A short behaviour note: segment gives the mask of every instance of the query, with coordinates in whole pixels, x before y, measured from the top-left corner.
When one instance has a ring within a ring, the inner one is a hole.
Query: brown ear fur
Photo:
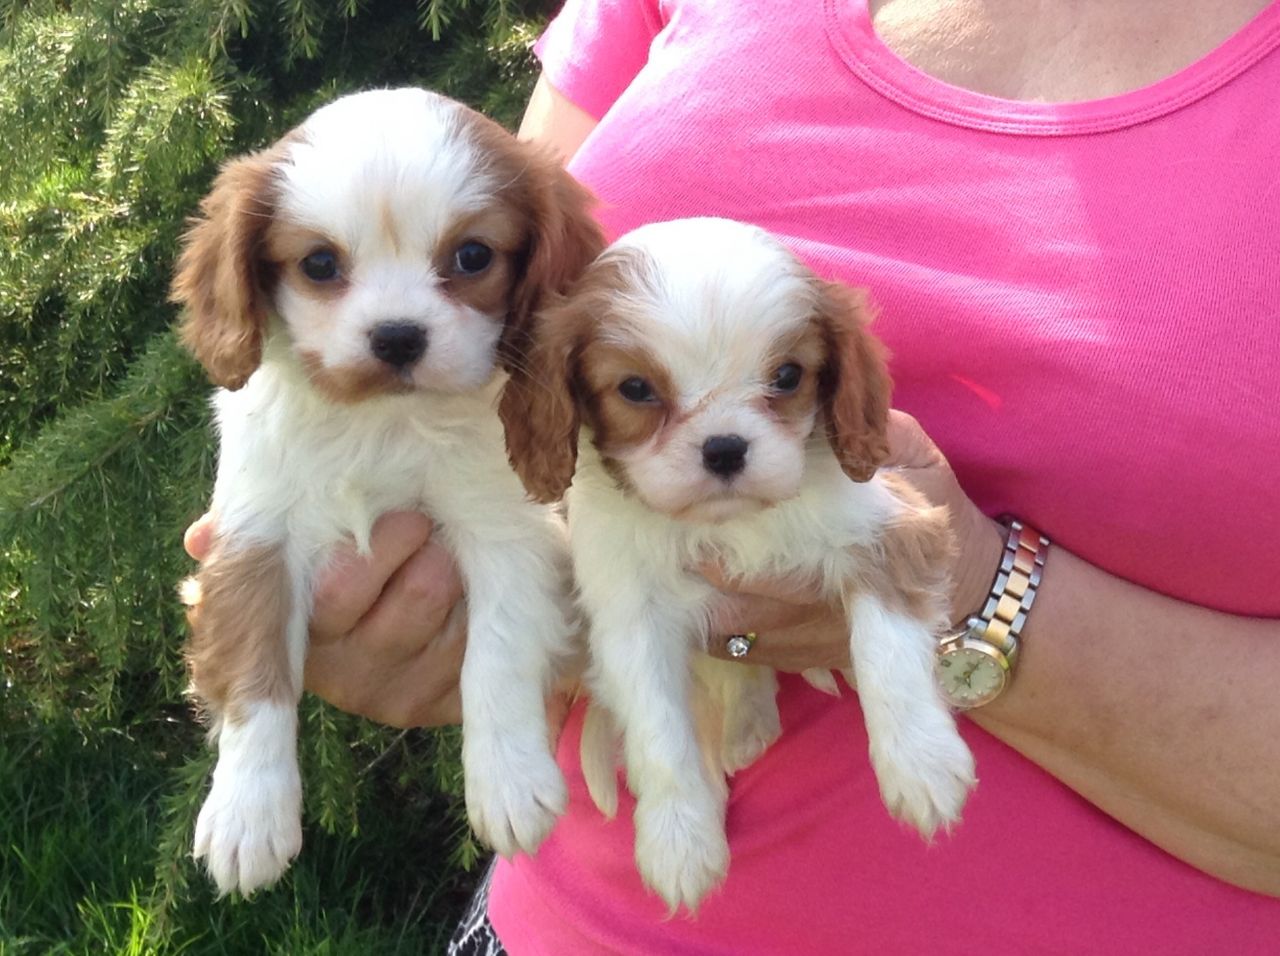
[[[524,352],[509,362],[510,377],[499,402],[499,415],[505,430],[509,460],[531,497],[543,503],[557,502],[569,488],[575,471],[581,416],[573,383],[573,367],[584,340],[589,313],[570,301],[557,298],[532,317],[527,327]]]
[[[840,284],[821,282],[817,318],[822,328],[827,345],[827,363],[821,375],[821,391],[829,440],[843,470],[853,481],[868,481],[888,455],[887,430],[891,391],[884,346],[868,331],[869,311],[862,295]]]
[[[531,224],[531,233],[522,269],[512,293],[512,304],[501,346],[503,357],[518,356],[523,350],[522,341],[530,336],[535,314],[554,296],[565,292],[605,247],[604,234],[591,213],[596,199],[571,176],[551,152],[530,144],[517,143],[516,147],[521,153],[525,209]]]
[[[279,156],[275,151],[266,151],[233,160],[223,167],[185,237],[171,291],[171,300],[187,308],[180,329],[182,342],[204,366],[214,383],[230,389],[240,388],[260,363],[269,304],[258,253],[273,214],[275,169]]]
[[[587,313],[563,297],[605,246],[604,234],[591,214],[595,198],[569,174],[550,151],[522,142],[511,144],[509,134],[485,120],[479,127],[482,137],[502,136],[519,160],[518,200],[530,223],[530,235],[522,266],[511,295],[511,307],[499,346],[501,361],[511,375],[499,402],[499,414],[505,430],[509,460],[531,496],[544,504],[560,500],[571,483],[576,465],[580,413],[573,390],[573,365],[589,320]]]

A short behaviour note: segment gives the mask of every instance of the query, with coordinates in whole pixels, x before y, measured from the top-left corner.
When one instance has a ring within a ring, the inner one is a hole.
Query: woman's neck
[[[1196,62],[1229,38],[1272,1],[1268,0],[1219,0],[1215,2],[1131,0],[867,0],[875,30],[885,44],[906,62],[942,81],[991,96],[1024,101],[1063,102],[1098,99],[1135,90],[1161,80]]]

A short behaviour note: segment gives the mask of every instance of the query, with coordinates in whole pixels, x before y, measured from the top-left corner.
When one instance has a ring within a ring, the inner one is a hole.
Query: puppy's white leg
[[[212,735],[219,751],[211,788],[197,820],[193,856],[202,859],[222,894],[236,889],[246,895],[277,880],[301,847],[301,784],[296,755],[297,707],[306,642],[306,597],[299,573],[290,574],[282,548],[262,547],[235,550],[225,542],[217,542],[199,573],[200,603],[191,610],[192,636],[189,649],[194,691],[217,716]]]
[[[724,773],[732,774],[750,765],[777,739],[781,732],[780,718],[776,702],[777,688],[776,674],[771,668],[723,661],[704,655],[694,655],[694,674],[717,703],[722,725],[719,735],[719,751],[717,763]]]
[[[907,615],[887,609],[875,596],[857,595],[849,603],[853,669],[869,738],[871,759],[886,806],[894,816],[912,824],[927,838],[939,827],[956,822],[974,780],[974,760],[956,727],[954,718],[937,691],[933,670],[937,639],[925,624]]]
[[[595,703],[608,705],[623,736],[628,783],[637,800],[635,815],[637,865],[644,881],[674,909],[681,904],[694,910],[708,891],[723,879],[728,867],[728,847],[723,828],[727,789],[722,778],[707,773],[691,714],[690,650],[693,622],[660,599],[633,606],[619,593],[610,605],[592,607],[591,640],[593,667],[590,677]]]
[[[258,700],[246,703],[235,719],[224,718],[217,733],[218,758],[209,795],[201,809],[195,830],[194,857],[202,859],[221,893],[237,890],[246,895],[277,880],[301,847],[301,783],[296,759],[297,705]]]
[[[557,554],[552,534],[536,539],[481,541],[478,537],[451,535],[451,543],[466,580],[469,634],[461,677],[464,776],[469,819],[479,838],[507,858],[522,850],[531,854],[546,836],[567,805],[567,788],[552,753],[545,703],[558,659],[565,657],[569,635],[564,555]]]

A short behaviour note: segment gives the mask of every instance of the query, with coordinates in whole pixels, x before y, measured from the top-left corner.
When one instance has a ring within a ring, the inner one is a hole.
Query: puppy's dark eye
[[[309,254],[300,261],[300,269],[311,281],[322,282],[330,281],[338,276],[338,260],[336,255],[331,249],[319,249]]]
[[[649,403],[657,401],[657,397],[651,385],[644,379],[636,375],[623,381],[618,387],[619,394],[629,402],[638,403]]]
[[[778,393],[792,393],[799,387],[803,373],[802,367],[795,363],[786,363],[776,368],[771,386]]]
[[[464,274],[473,275],[484,271],[492,261],[493,253],[491,248],[478,241],[468,241],[459,247],[455,253],[455,266],[458,271]]]

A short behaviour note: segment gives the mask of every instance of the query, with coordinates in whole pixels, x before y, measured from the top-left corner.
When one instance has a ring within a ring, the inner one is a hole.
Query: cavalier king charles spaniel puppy
[[[617,811],[614,734],[620,734],[628,784],[635,797],[636,860],[643,879],[672,907],[694,908],[727,871],[725,776],[751,763],[780,733],[774,672],[766,667],[718,660],[694,651],[705,644],[718,593],[690,567],[714,559],[733,577],[796,576],[814,580],[847,614],[852,668],[870,740],[870,758],[889,812],[928,835],[957,819],[974,779],[974,761],[934,683],[937,636],[947,628],[948,561],[953,546],[945,509],[930,507],[898,474],[876,470],[885,457],[890,386],[881,348],[866,329],[866,309],[853,291],[818,278],[761,229],[721,219],[692,219],[644,226],[611,244],[565,295],[536,317],[531,349],[501,400],[512,462],[534,498],[553,502],[565,492],[576,580],[589,627],[591,708],[582,740],[584,773],[594,801],[610,817]],[[835,690],[829,671],[806,675],[819,687]]]
[[[468,815],[478,835],[502,854],[534,850],[565,806],[566,787],[551,753],[544,697],[572,632],[563,525],[549,507],[530,501],[508,464],[496,409],[504,364],[518,364],[531,317],[548,293],[562,291],[604,246],[588,196],[555,161],[457,102],[421,89],[358,93],[324,106],[269,149],[229,162],[221,171],[185,239],[172,298],[187,308],[180,336],[220,388],[213,399],[221,445],[213,500],[217,538],[188,590],[193,632],[188,651],[194,694],[212,716],[218,758],[211,789],[196,822],[195,848],[221,891],[250,892],[277,879],[300,848],[301,789],[296,753],[297,715],[314,584],[338,542],[352,538],[366,552],[374,519],[393,509],[419,509],[433,517],[465,580],[468,641],[461,678]]]

